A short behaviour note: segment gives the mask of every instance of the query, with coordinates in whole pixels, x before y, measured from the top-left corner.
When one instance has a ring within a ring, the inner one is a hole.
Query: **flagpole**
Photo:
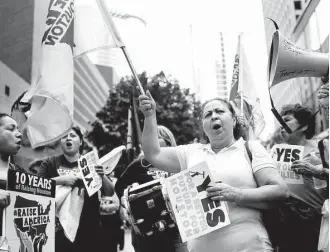
[[[240,85],[239,85],[241,89],[240,91],[241,103],[241,115],[245,122],[244,110],[243,112],[244,107],[243,105],[244,101],[243,97],[244,93],[244,86],[243,71],[244,71],[243,67],[243,63],[242,61],[244,60],[242,56],[242,34],[244,33],[240,33],[239,36],[239,56],[240,54],[239,63],[239,81]]]
[[[141,83],[139,80],[138,76],[133,65],[128,53],[125,46],[121,46],[121,48],[123,52],[128,63],[132,73],[137,83],[137,87],[140,93],[140,94],[145,95],[145,93]]]
[[[140,82],[137,74],[134,68],[131,60],[124,44],[113,22],[110,14],[106,12],[107,8],[106,3],[105,5],[104,0],[96,0],[97,3],[103,16],[106,23],[109,29],[109,30],[113,37],[117,46],[121,48],[123,52],[131,70],[134,77],[137,83],[137,87],[140,93],[140,94],[145,95],[145,93],[141,83]]]

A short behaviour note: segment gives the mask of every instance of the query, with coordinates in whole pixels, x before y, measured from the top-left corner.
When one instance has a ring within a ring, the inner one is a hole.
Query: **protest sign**
[[[79,158],[78,163],[79,168],[84,184],[89,196],[91,196],[99,190],[101,189],[102,185],[102,179],[99,174],[95,171],[95,166],[97,166],[99,161],[97,152],[95,149],[90,152]]]
[[[55,251],[55,188],[56,184],[54,180],[49,179],[26,173],[12,170],[8,170],[8,184],[7,189],[10,194],[11,201],[10,205],[6,208],[6,225],[5,234],[11,251],[32,252],[44,251],[51,252]]]
[[[277,168],[280,174],[285,181],[289,184],[304,184],[303,178],[301,174],[298,174],[294,172],[291,168],[292,163],[297,160],[302,160],[304,151],[304,147],[302,146],[296,145],[280,144],[276,144],[278,145],[274,145],[271,151],[272,158],[276,161]]]
[[[207,187],[215,184],[207,164],[203,162],[168,178],[164,179],[165,184],[169,198],[170,203],[172,206],[180,234],[183,242],[196,238],[228,225],[230,222],[227,210],[224,202],[217,201],[213,201],[206,196],[206,189]]]

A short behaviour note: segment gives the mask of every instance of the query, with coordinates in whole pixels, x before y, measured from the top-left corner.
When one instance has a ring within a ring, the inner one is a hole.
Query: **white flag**
[[[237,51],[235,58],[235,62],[233,75],[232,88],[230,94],[230,100],[235,101],[236,104],[240,111],[241,115],[245,114],[244,115],[245,121],[249,128],[249,132],[248,138],[251,139],[257,138],[263,130],[265,126],[265,122],[264,117],[261,110],[260,103],[251,73],[250,67],[244,50],[243,35],[242,33],[239,35]]]
[[[99,159],[99,164],[103,166],[104,168],[105,174],[108,175],[112,172],[118,163],[122,155],[123,150],[127,149],[126,148],[126,147],[122,145],[120,146],[115,148],[110,152]]]
[[[42,49],[41,52],[42,56],[40,61],[38,78],[32,80],[31,87],[21,101],[31,103],[31,109],[26,113],[27,119],[26,126],[28,135],[32,148],[34,148],[48,144],[60,138],[69,132],[73,124],[73,50],[74,1],[75,0],[61,1],[50,0],[47,17],[45,21],[45,29],[41,44]]]
[[[75,44],[74,53],[75,57],[78,57],[85,53],[91,52],[97,50],[114,47],[120,47],[124,46],[117,30],[112,20],[110,12],[103,1],[104,0],[75,0],[75,14],[74,37]]]

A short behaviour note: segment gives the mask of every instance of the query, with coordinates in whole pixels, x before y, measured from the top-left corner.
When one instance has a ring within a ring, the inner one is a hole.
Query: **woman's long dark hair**
[[[73,125],[72,130],[74,130],[79,137],[81,142],[81,145],[79,149],[79,153],[82,154],[84,147],[84,140],[83,135],[79,127],[78,126],[74,126]]]
[[[201,113],[203,116],[203,113],[205,106],[209,103],[213,101],[218,101],[222,102],[226,104],[233,117],[234,118],[236,119],[236,123],[233,129],[233,135],[236,141],[237,140],[241,137],[245,140],[246,140],[246,134],[245,134],[243,126],[238,118],[238,117],[232,105],[227,100],[220,98],[214,98],[204,102],[201,108],[202,109],[202,113]],[[206,142],[208,143],[210,142],[205,132],[203,132],[203,136]],[[203,120],[203,118],[200,119]]]

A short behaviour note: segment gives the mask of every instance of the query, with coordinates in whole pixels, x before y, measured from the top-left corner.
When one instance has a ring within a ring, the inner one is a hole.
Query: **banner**
[[[239,65],[240,61],[240,47],[241,33],[238,38],[238,42],[236,50],[235,58],[233,68],[233,74],[232,79],[230,92],[229,99],[231,101],[235,101],[236,98],[243,96],[237,92],[239,92],[239,85],[240,69]]]
[[[102,185],[102,179],[99,174],[95,171],[95,166],[97,166],[99,162],[97,151],[95,149],[90,152],[79,158],[78,163],[79,168],[84,184],[89,196],[91,196],[99,190],[101,189]]]
[[[263,130],[265,126],[265,122],[264,117],[262,113],[260,103],[251,73],[249,64],[245,53],[243,39],[243,34],[241,33],[238,38],[237,51],[235,55],[235,59],[233,69],[233,74],[229,100],[233,102],[236,107],[235,109],[238,114],[244,118],[244,122],[248,127],[247,136],[248,134],[248,139],[256,139],[260,134]]]
[[[6,208],[6,237],[11,251],[24,252],[35,252],[44,251],[51,252],[55,251],[55,188],[56,184],[54,180],[41,177],[23,172],[8,169],[8,185],[7,189],[10,194],[11,201],[10,205]]]
[[[292,163],[297,160],[302,160],[304,151],[304,147],[302,146],[296,145],[280,144],[276,144],[278,145],[274,145],[271,151],[272,158],[276,161],[277,168],[280,174],[285,181],[289,184],[304,184],[303,178],[301,174],[298,174],[294,172],[291,168]]]
[[[39,63],[37,74],[32,78],[31,88],[27,91],[22,99],[22,103],[31,103],[31,108],[24,114],[27,116],[26,127],[28,137],[33,148],[39,147],[56,141],[69,132],[73,124],[73,74],[74,70],[73,65],[73,51],[74,43],[73,39],[74,11],[74,0],[60,1],[51,0],[50,3],[43,29],[43,36],[40,42],[41,50],[41,59]]]
[[[213,201],[206,196],[206,188],[214,184],[208,165],[204,162],[189,169],[183,171],[168,178],[164,179],[170,202],[172,206],[181,237],[183,242],[196,238],[221,228],[230,224],[229,218],[225,203],[220,201]]]

